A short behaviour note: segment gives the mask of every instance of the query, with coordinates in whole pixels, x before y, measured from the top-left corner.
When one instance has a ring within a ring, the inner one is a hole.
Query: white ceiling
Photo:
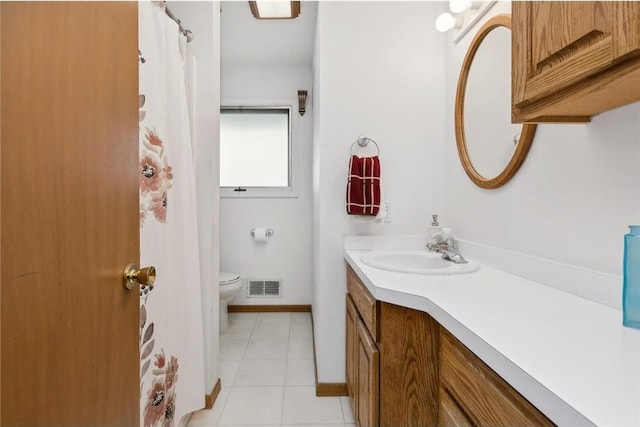
[[[312,65],[312,59],[316,25],[317,5],[316,1],[301,1],[301,13],[296,19],[288,20],[256,20],[251,13],[248,1],[221,1],[221,62],[223,66],[228,65]]]

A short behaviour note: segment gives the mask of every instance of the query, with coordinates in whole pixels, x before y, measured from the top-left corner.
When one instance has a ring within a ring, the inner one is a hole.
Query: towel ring
[[[356,144],[363,148],[368,146],[369,142],[372,142],[375,146],[377,151],[377,155],[379,155],[380,151],[379,147],[375,140],[372,139],[365,136],[360,136],[351,144],[350,154],[353,154],[353,149]]]

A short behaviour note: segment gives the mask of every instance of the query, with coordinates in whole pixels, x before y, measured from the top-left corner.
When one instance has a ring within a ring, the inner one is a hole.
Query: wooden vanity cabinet
[[[355,420],[360,427],[379,426],[439,426],[443,427],[468,426],[554,426],[552,422],[443,327],[425,312],[375,300],[351,268],[347,266],[346,325],[346,375],[348,392]]]
[[[441,334],[440,398],[440,409],[439,426],[554,426],[551,421],[446,330],[442,327]]]
[[[640,100],[640,1],[612,1],[602,2],[580,1],[513,1],[512,6],[512,118],[514,122],[583,122],[598,113]]]
[[[439,324],[424,312],[377,301],[372,296],[350,267],[347,267],[346,326],[346,376],[348,393],[356,423],[361,427],[376,426],[432,426],[437,424],[438,398],[438,360]]]

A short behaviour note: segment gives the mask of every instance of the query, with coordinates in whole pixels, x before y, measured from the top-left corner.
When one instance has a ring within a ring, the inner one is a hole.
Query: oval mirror
[[[465,56],[458,81],[455,105],[455,130],[458,153],[465,172],[476,185],[488,189],[501,187],[515,174],[524,161],[531,145],[536,129],[536,124],[515,125],[511,123],[511,19],[509,15],[498,15],[493,17],[482,26],[472,41]]]

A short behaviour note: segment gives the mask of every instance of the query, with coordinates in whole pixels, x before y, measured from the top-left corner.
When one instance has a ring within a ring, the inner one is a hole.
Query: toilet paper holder
[[[269,237],[273,236],[274,232],[274,230],[269,228],[269,229],[266,230],[266,236]],[[255,228],[250,230],[250,233],[252,237],[255,237]]]

